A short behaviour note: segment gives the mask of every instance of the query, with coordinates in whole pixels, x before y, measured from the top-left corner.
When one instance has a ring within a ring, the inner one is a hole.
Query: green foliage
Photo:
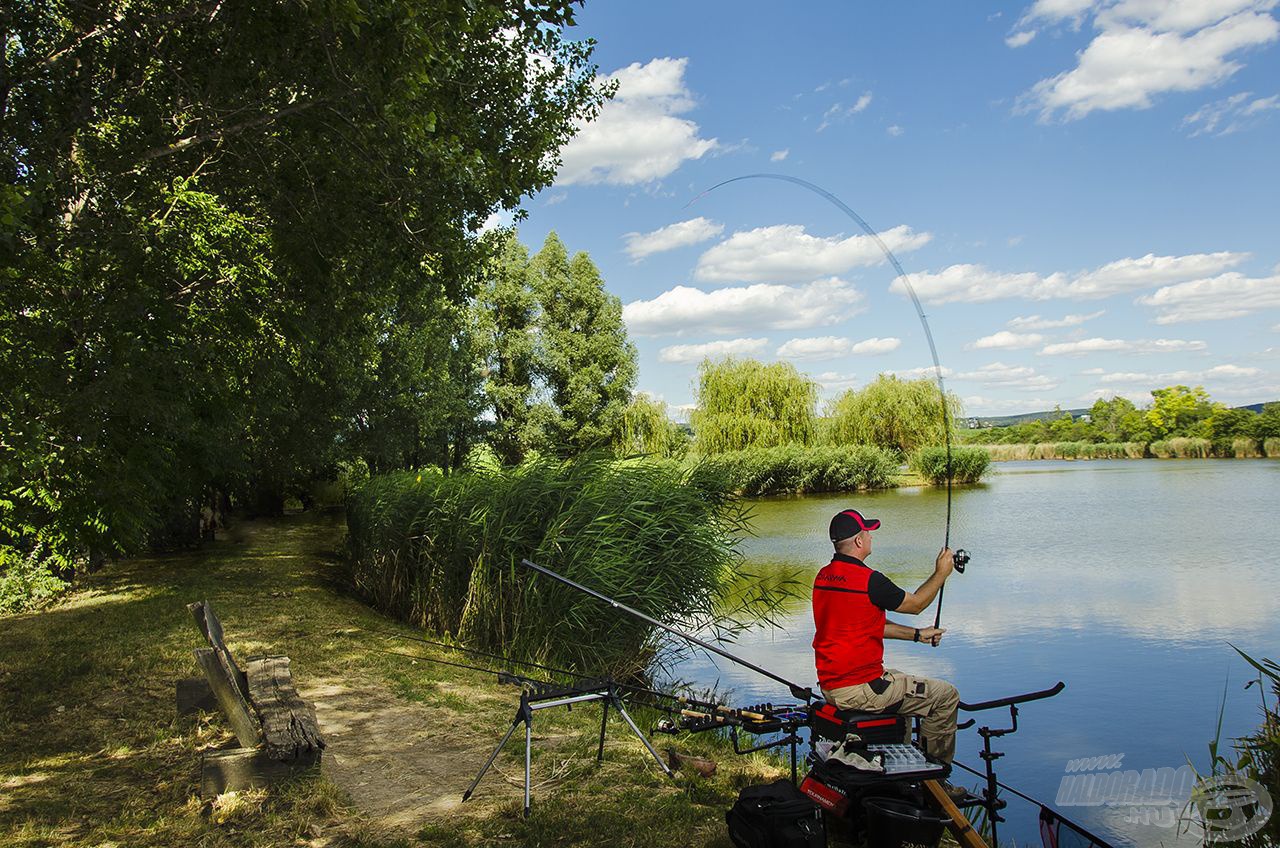
[[[67,583],[54,574],[59,570],[58,563],[47,560],[43,547],[37,546],[25,554],[12,547],[0,546],[0,617],[39,606],[55,597],[68,587]]]
[[[938,385],[930,379],[902,380],[895,376],[880,374],[876,380],[859,390],[850,389],[830,404],[826,414],[832,420],[828,437],[836,444],[869,444],[907,456],[920,447],[944,442],[946,438],[942,404]],[[947,397],[947,417],[953,423],[963,413],[959,399],[954,394]]]
[[[1156,436],[1164,437],[1179,433],[1200,437],[1207,435],[1207,430],[1197,425],[1206,424],[1216,407],[1203,387],[1198,386],[1192,389],[1181,385],[1152,390],[1153,404],[1146,412],[1146,418]]]
[[[625,425],[624,415],[636,375],[636,350],[627,339],[619,298],[607,292],[598,270],[585,252],[569,258],[561,240],[552,232],[532,261],[513,233],[504,231],[491,238],[494,256],[484,269],[482,286],[473,309],[481,343],[479,357],[484,360],[484,390],[494,421],[487,438],[505,464],[518,464],[532,449],[565,457],[619,442]]]
[[[807,445],[814,439],[817,384],[785,362],[766,364],[757,361],[729,358],[719,362],[704,360],[700,367],[696,406],[691,416],[697,451],[705,456],[751,448],[767,448],[792,443]]]
[[[989,469],[991,458],[987,451],[979,447],[953,446],[951,450],[950,472],[952,480],[957,483],[977,483]],[[944,485],[948,478],[948,466],[947,449],[943,446],[926,446],[918,449],[910,455],[909,466],[912,471],[937,485]]]
[[[615,436],[614,451],[620,458],[640,454],[659,457],[681,458],[688,449],[688,439],[682,429],[668,418],[666,403],[641,393],[634,395],[623,413],[621,426]]]
[[[564,246],[553,231],[530,264],[532,287],[541,308],[537,349],[542,390],[531,415],[539,434],[538,447],[556,455],[573,455],[608,446],[621,428],[623,412],[630,398],[636,375],[636,352],[626,335],[620,299],[606,291],[598,269],[584,251],[568,259]]]
[[[426,628],[478,647],[530,658],[542,658],[594,673],[635,674],[644,670],[658,649],[658,637],[648,625],[626,616],[612,615],[597,601],[519,566],[526,557],[660,619],[695,628],[717,622],[717,591],[740,562],[734,541],[745,528],[745,514],[711,478],[687,476],[675,463],[653,460],[618,461],[587,458],[566,463],[534,458],[517,467],[482,469],[449,475],[400,473],[373,478],[350,498],[348,516],[352,578],[357,589],[379,608]]]
[[[772,447],[720,453],[703,459],[694,471],[695,477],[720,481],[719,485],[748,496],[796,493],[839,492],[889,487],[899,466],[896,456],[873,446],[804,446],[789,444]]]
[[[587,43],[566,41],[572,3],[445,0],[428,8],[395,0],[373,4],[196,6],[159,2],[74,6],[17,0],[6,9],[0,120],[0,428],[0,543],[78,565],[194,532],[196,510],[218,490],[269,513],[347,460],[362,458],[375,470],[427,463],[456,467],[475,438],[480,384],[473,328],[464,309],[483,255],[472,234],[489,214],[552,182],[558,150],[604,100]]]
[[[1280,457],[1280,437],[1267,437],[1263,443],[1263,451],[1266,457],[1271,458],[1275,458]]]

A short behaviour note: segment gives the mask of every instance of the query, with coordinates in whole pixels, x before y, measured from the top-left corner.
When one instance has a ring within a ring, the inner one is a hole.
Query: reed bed
[[[1238,437],[1231,439],[1230,445],[1231,455],[1237,458],[1257,458],[1263,456],[1262,447],[1258,440],[1250,437]]]
[[[1263,451],[1266,457],[1271,458],[1280,458],[1280,437],[1267,437],[1263,443]]]
[[[950,467],[952,480],[958,483],[977,483],[989,468],[991,458],[987,451],[980,447],[952,446]],[[948,474],[948,461],[946,448],[942,446],[930,446],[919,449],[910,456],[909,463],[911,470],[937,485],[945,484]]]
[[[1174,458],[1208,458],[1213,456],[1213,448],[1211,440],[1203,438],[1176,437],[1167,441]]]
[[[1021,444],[998,444],[976,445],[972,447],[985,451],[992,461],[1020,461],[1043,459],[1137,459],[1147,456],[1147,443],[1141,442],[1092,443],[1088,442],[1059,442],[1055,443]]]
[[[546,661],[591,673],[639,674],[654,661],[660,642],[650,625],[612,611],[602,603],[519,565],[525,557],[661,620],[696,628],[724,620],[717,593],[741,561],[735,542],[746,530],[746,513],[717,482],[716,475],[686,471],[672,461],[586,459],[567,463],[535,458],[516,468],[483,467],[451,475],[399,473],[373,478],[352,494],[348,504],[349,556],[352,584],[375,606],[436,633],[503,655]]]
[[[698,474],[717,478],[723,488],[749,496],[776,494],[834,492],[890,487],[900,464],[898,458],[886,450],[866,445],[808,447],[791,444],[774,447],[751,449],[718,454],[702,459]]]

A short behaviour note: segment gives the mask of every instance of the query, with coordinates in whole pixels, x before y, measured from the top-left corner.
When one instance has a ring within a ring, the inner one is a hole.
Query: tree
[[[553,453],[571,455],[610,445],[619,431],[636,375],[636,350],[627,339],[620,299],[606,291],[600,272],[584,251],[568,259],[564,245],[553,231],[530,264],[532,288],[539,304],[537,368],[542,390],[530,416],[538,432],[539,446]]]
[[[828,406],[827,414],[832,420],[832,437],[840,444],[868,444],[896,451],[905,456],[922,446],[944,444],[946,437],[941,397],[938,385],[929,379],[902,380],[893,375],[881,374],[876,380],[859,390],[849,389]],[[947,397],[948,419],[953,424],[963,413],[959,398],[952,394]]]
[[[1197,425],[1209,418],[1216,407],[1202,385],[1191,389],[1183,384],[1152,390],[1153,404],[1146,414],[1147,423],[1159,438],[1176,435],[1206,436],[1208,432],[1201,432],[1202,428],[1196,429]]]
[[[231,490],[273,512],[286,494],[343,457],[365,449],[379,465],[453,460],[469,439],[475,380],[468,372],[472,334],[463,311],[482,258],[471,234],[495,207],[509,208],[553,179],[559,150],[582,120],[593,118],[607,93],[596,82],[590,44],[565,39],[574,4],[557,0],[443,0],[426,8],[399,0],[322,6],[147,1],[125,4],[48,4],[17,0],[4,8],[0,82],[0,421],[0,545],[53,547],[67,563],[154,543],[170,515],[189,515],[211,487]]]
[[[516,464],[522,460],[534,440],[530,427],[530,411],[534,389],[535,359],[535,332],[538,313],[537,301],[529,282],[529,258],[527,250],[512,231],[504,231],[495,237],[496,244],[495,257],[488,263],[477,301],[478,321],[486,355],[484,391],[495,422],[488,434],[488,441],[505,464]]]
[[[807,444],[814,438],[817,385],[787,362],[765,364],[757,361],[729,358],[719,362],[704,360],[700,367],[696,407],[690,418],[698,450],[704,454],[712,454],[754,447],[768,447],[790,443]]]
[[[615,453],[620,456],[643,454],[663,457],[682,456],[687,445],[687,439],[679,426],[669,419],[666,402],[651,397],[643,393],[636,393],[623,412],[622,425],[615,438],[614,447]]]
[[[1111,442],[1140,441],[1144,442],[1150,440],[1149,426],[1145,416],[1130,399],[1115,395],[1109,402],[1099,398],[1090,410],[1090,419],[1096,434],[1102,441]]]

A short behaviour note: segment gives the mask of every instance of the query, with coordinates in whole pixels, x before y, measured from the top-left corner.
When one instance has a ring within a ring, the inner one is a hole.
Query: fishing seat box
[[[814,733],[821,738],[843,743],[849,734],[856,735],[864,744],[883,744],[902,743],[907,737],[909,717],[893,713],[871,713],[854,710],[840,710],[825,701],[817,701],[810,709],[810,723]]]

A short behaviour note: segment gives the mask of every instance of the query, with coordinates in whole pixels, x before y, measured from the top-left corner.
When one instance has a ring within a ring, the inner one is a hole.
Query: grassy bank
[[[1132,459],[1151,458],[1172,459],[1195,458],[1280,458],[1280,438],[1257,439],[1237,437],[1216,442],[1201,438],[1177,437],[1149,442],[1097,443],[1078,441],[1011,444],[989,444],[972,446],[986,451],[993,461],[1056,459]]]
[[[358,741],[381,731],[368,717],[387,707],[422,711],[426,739],[420,754],[465,783],[510,721],[517,693],[485,674],[389,655],[387,649],[430,656],[430,649],[377,639],[358,627],[413,633],[343,593],[337,552],[343,529],[339,515],[240,526],[236,539],[220,540],[198,553],[134,559],[99,572],[47,611],[0,619],[0,843],[9,846],[320,846],[384,848],[422,843],[450,848],[485,845],[701,845],[727,847],[722,815],[741,786],[781,772],[766,758],[727,755],[724,743],[707,736],[676,742],[680,750],[716,758],[721,770],[711,781],[689,778],[668,781],[644,761],[644,751],[620,723],[611,722],[604,764],[594,764],[593,738],[599,727],[598,709],[540,712],[535,730],[535,815],[525,822],[501,773],[490,773],[470,805],[400,832],[388,830],[326,777],[309,777],[268,793],[249,793],[211,807],[196,801],[198,752],[234,742],[220,714],[177,719],[173,704],[173,680],[198,674],[191,650],[199,643],[184,604],[207,596],[225,622],[229,646],[241,657],[267,652],[289,654],[300,689],[322,706],[333,682],[361,696],[362,734],[331,735],[330,763],[359,760]],[[409,803],[434,804],[442,799],[383,762],[384,749],[376,749],[371,780],[409,780],[394,787]],[[516,775],[515,745],[498,763],[499,772]]]

